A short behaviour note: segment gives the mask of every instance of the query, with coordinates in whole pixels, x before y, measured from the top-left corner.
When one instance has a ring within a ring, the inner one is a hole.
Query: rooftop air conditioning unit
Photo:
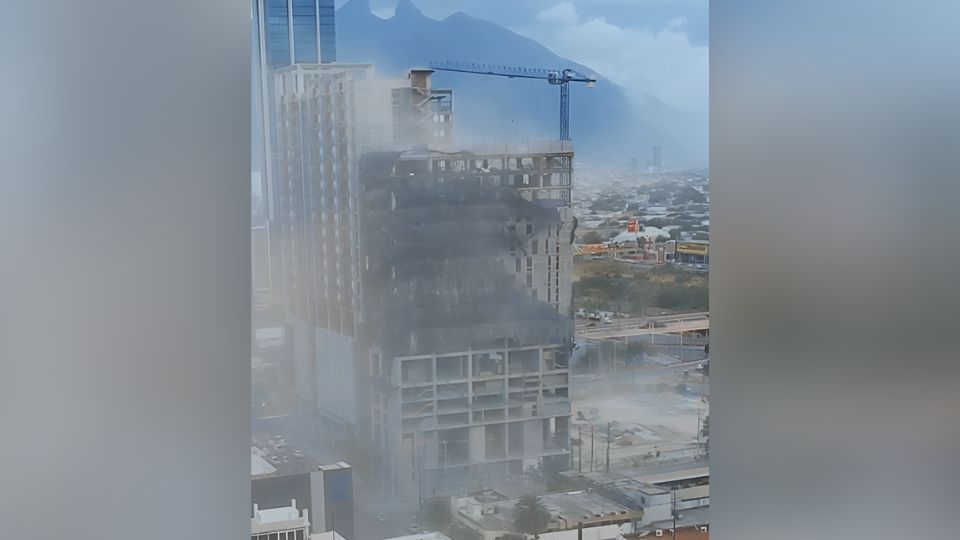
[[[658,537],[662,537],[663,535],[663,530],[661,529],[657,529],[655,532],[655,536]]]
[[[702,533],[706,533],[708,532],[708,528],[705,526],[701,526],[700,528],[700,532]]]

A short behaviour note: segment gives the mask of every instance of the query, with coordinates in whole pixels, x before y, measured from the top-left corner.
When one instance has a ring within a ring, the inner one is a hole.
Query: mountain
[[[631,102],[624,90],[590,68],[560,57],[538,43],[498,25],[459,12],[439,21],[427,17],[409,0],[400,0],[393,17],[385,20],[371,14],[369,0],[351,0],[336,12],[338,62],[374,63],[377,75],[389,77],[402,76],[410,67],[424,67],[431,61],[449,60],[503,65],[560,69],[571,68],[587,75],[596,75],[598,82],[593,89],[579,83],[571,83],[570,128],[578,159],[600,164],[626,165],[631,157],[650,157],[652,146],[662,146],[665,165],[702,165],[706,163],[706,127],[703,121],[675,110],[650,95],[641,105]],[[559,88],[542,81],[445,72],[437,72],[434,77],[435,87],[454,89],[455,133],[457,140],[469,146],[470,141],[514,140],[556,138],[559,131]]]

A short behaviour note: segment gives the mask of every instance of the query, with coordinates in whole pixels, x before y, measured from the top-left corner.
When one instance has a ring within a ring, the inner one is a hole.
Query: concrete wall
[[[523,429],[524,445],[524,455],[536,455],[543,452],[542,430],[543,426],[541,419],[525,420]]]
[[[474,426],[470,428],[470,456],[472,461],[477,463],[482,462],[485,458],[485,448],[486,444],[485,440],[486,434],[486,426]]]
[[[641,525],[646,525],[655,522],[663,521],[671,519],[671,509],[672,505],[668,499],[667,504],[658,504],[643,508],[643,514],[641,522]]]
[[[292,331],[295,392],[302,403],[323,414],[351,424],[356,422],[356,409],[354,395],[354,344],[352,338],[320,328],[314,327],[305,321],[295,320],[291,323]]]
[[[623,538],[623,532],[629,532],[633,529],[628,525],[603,525],[605,526],[585,527],[584,526],[582,540],[619,540]],[[573,530],[557,531],[538,534],[539,540],[579,540],[578,531],[574,529]],[[626,530],[622,529],[623,526]]]

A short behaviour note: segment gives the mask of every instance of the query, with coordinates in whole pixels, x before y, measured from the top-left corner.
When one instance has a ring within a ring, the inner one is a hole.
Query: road
[[[577,324],[577,336],[586,339],[606,339],[624,337],[709,330],[709,313],[703,312],[682,314],[659,317],[622,319],[610,324],[602,324],[591,326]]]
[[[640,317],[628,317],[620,319],[615,319],[612,324],[617,325],[639,325],[648,324],[651,322],[657,323],[661,322],[680,321],[690,319],[694,319],[709,318],[709,311],[702,311],[700,312],[694,312],[678,313],[654,316]],[[578,319],[576,323],[577,328],[585,328],[603,325],[601,321],[594,321]]]
[[[369,499],[358,497],[356,501],[356,507],[355,525],[357,538],[367,538],[374,539],[398,537],[410,534],[409,525],[415,523],[418,509],[418,500],[387,499],[383,498]],[[377,518],[377,514],[383,514],[384,521],[380,522]]]

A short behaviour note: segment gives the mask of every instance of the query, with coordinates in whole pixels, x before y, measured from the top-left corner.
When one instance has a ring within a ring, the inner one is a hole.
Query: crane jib
[[[587,83],[590,88],[596,81],[593,77],[588,77],[572,69],[552,70],[537,68],[502,66],[495,66],[483,64],[455,62],[430,62],[430,67],[436,70],[499,76],[511,78],[546,79],[550,85],[560,85],[560,140],[569,140],[569,82],[580,82]]]

